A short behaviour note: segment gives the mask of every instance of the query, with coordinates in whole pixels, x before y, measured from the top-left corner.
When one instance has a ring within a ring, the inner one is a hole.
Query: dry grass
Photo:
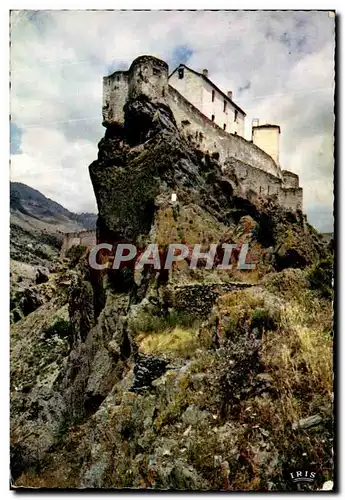
[[[275,384],[285,402],[285,410],[291,409],[291,415],[287,410],[282,417],[285,422],[301,418],[318,411],[317,404],[323,398],[330,403],[333,389],[333,376],[332,355],[333,343],[328,331],[329,319],[325,310],[321,307],[311,313],[296,302],[287,304],[281,310],[281,321],[279,329],[280,341],[277,341],[277,332],[269,332],[264,336],[262,345],[263,351],[262,358],[265,365],[271,372],[274,378]],[[310,398],[310,394],[316,396]]]
[[[321,471],[320,482],[332,478],[332,435],[331,431],[332,413],[333,369],[332,361],[333,347],[332,338],[330,334],[332,325],[332,305],[330,301],[322,300],[310,291],[304,288],[304,278],[293,280],[295,287],[291,289],[283,284],[283,293],[272,293],[252,289],[229,293],[219,299],[219,309],[221,321],[226,325],[225,317],[232,319],[227,334],[239,339],[253,326],[252,319],[256,316],[273,319],[271,328],[263,328],[260,352],[260,370],[270,376],[273,392],[256,395],[250,394],[232,408],[227,418],[234,418],[243,425],[238,429],[237,443],[244,465],[229,461],[231,471],[230,478],[230,489],[247,491],[265,489],[270,479],[279,490],[279,481],[283,481],[283,467],[299,467],[302,463]],[[276,455],[278,459],[272,471],[268,472],[258,460],[258,453],[251,450],[261,446],[262,441],[269,445],[271,458]],[[320,427],[301,431],[292,429],[292,423],[315,414],[322,414],[323,422]],[[258,429],[264,429],[268,437],[263,438]],[[254,374],[248,373],[248,380]]]
[[[184,329],[177,327],[176,328],[159,333],[148,334],[140,343],[139,350],[145,354],[164,355],[164,354],[176,357],[190,358],[198,347],[198,341],[196,331]]]

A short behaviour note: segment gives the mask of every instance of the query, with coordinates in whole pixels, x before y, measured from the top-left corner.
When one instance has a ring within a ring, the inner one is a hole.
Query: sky
[[[321,11],[98,11],[12,11],[11,27],[11,180],[28,184],[74,212],[98,212],[88,172],[88,165],[97,158],[97,145],[106,130],[102,126],[102,77],[118,69],[127,69],[134,58],[144,53],[166,60],[171,71],[181,62],[198,71],[207,68],[210,79],[225,91],[233,90],[233,99],[246,113],[246,138],[249,139],[252,118],[259,118],[261,123],[273,123],[281,125],[280,148],[281,168],[298,173],[304,192],[303,208],[310,222],[321,232],[333,232],[333,201],[334,55],[334,18]]]

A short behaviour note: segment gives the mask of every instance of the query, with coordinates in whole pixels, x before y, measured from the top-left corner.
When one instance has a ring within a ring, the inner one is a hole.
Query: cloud
[[[35,187],[72,210],[83,210],[96,206],[87,167],[97,154],[97,144],[104,133],[101,124],[102,76],[118,69],[126,69],[134,58],[143,53],[151,54],[166,60],[172,70],[180,61],[197,70],[208,68],[210,78],[225,91],[232,90],[234,99],[247,113],[246,135],[249,139],[251,119],[259,116],[261,123],[274,122],[281,125],[281,167],[298,173],[304,192],[304,206],[310,220],[320,229],[326,226],[328,231],[332,231],[333,169],[334,19],[329,18],[327,12],[265,11],[62,11],[19,11],[12,14],[11,47],[11,114],[15,129],[13,140],[16,144],[12,161],[12,177]]]

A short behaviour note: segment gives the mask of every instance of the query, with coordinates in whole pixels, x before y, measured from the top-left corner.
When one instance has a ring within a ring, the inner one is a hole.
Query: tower
[[[270,124],[259,125],[259,119],[254,119],[252,123],[252,142],[261,149],[271,156],[279,168],[279,146],[280,130],[280,126],[276,125]]]

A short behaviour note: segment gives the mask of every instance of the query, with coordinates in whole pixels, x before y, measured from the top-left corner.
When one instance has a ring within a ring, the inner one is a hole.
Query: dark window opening
[[[236,110],[235,109],[234,116],[234,121],[237,122],[238,115],[238,111]]]
[[[226,112],[227,104],[227,103],[224,99],[224,102],[223,111]]]
[[[203,135],[202,132],[199,132],[199,137],[200,143],[203,139]]]
[[[158,69],[154,68],[153,69],[153,74],[156,75],[160,75],[160,71]]]
[[[215,98],[215,90],[212,90],[212,102],[214,102]]]
[[[179,79],[183,79],[184,75],[184,68],[179,68],[178,71],[178,77]]]
[[[213,122],[215,118],[215,115],[212,115],[211,119],[212,119]]]
[[[163,86],[162,93],[162,97],[165,97],[165,89]]]
[[[226,128],[226,124],[223,124],[223,129],[225,132]]]

